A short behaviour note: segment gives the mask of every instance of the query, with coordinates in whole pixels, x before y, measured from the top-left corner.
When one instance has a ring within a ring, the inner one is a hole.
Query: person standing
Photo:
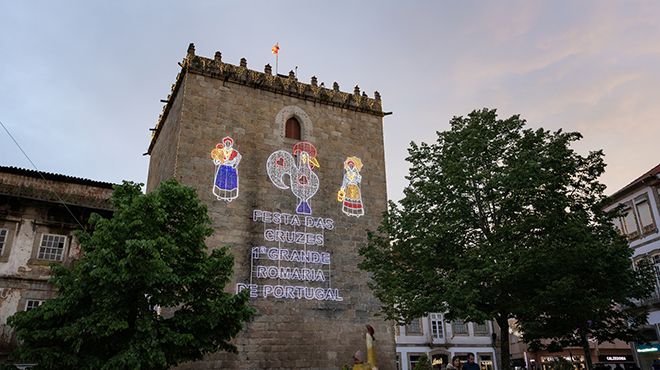
[[[475,358],[474,354],[470,353],[469,353],[467,357],[467,362],[462,366],[462,370],[480,370],[480,369],[479,365],[475,363]]]
[[[451,363],[450,363],[446,366],[446,370],[462,370],[461,367],[461,362],[459,356],[453,356],[452,359]]]

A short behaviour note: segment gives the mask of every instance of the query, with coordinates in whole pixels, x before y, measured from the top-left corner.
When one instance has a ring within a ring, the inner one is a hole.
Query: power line
[[[11,139],[30,163],[34,169],[45,182],[48,180],[43,176],[42,172],[38,169],[36,165],[31,159],[18,142],[13,136],[8,129],[0,119],[0,124]],[[57,192],[48,189],[50,193],[55,195],[71,216],[81,228],[85,233],[85,228],[73,213],[70,209],[66,203],[60,196]]]

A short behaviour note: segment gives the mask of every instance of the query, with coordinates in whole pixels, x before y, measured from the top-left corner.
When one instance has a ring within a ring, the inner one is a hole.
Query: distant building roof
[[[660,175],[660,163],[634,180],[630,183],[614,193],[609,197],[612,201],[625,195],[625,194],[633,191],[652,182],[659,181],[658,175]]]
[[[7,173],[38,178],[44,178],[47,180],[62,182],[73,183],[98,187],[112,189],[116,184],[72,176],[61,174],[45,172],[11,166],[0,166],[0,173]]]
[[[69,205],[98,209],[111,210],[112,206],[110,200],[114,184],[60,174],[50,173],[15,167],[0,166],[0,195],[4,195],[57,203],[64,202]]]

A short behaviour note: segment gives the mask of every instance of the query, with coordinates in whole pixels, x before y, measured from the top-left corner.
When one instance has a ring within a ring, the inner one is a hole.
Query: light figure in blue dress
[[[213,192],[217,199],[229,202],[238,197],[239,191],[239,180],[237,167],[241,159],[241,154],[233,148],[234,140],[228,136],[222,139],[222,143],[218,143],[215,148],[211,151],[211,157],[214,163],[217,167],[214,181]]]

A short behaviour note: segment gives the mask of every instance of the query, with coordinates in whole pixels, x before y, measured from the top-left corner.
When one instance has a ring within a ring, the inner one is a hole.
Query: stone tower
[[[356,86],[353,93],[340,92],[336,82],[331,90],[319,84],[314,76],[309,84],[299,82],[292,71],[288,76],[274,75],[268,64],[263,73],[248,69],[246,59],[241,59],[239,66],[224,63],[218,51],[213,59],[197,56],[192,43],[156,126],[148,151],[150,162],[147,190],[151,191],[162,181],[171,177],[196,189],[200,198],[207,204],[215,232],[206,244],[211,248],[229,245],[235,259],[233,282],[226,289],[235,292],[248,288],[258,315],[235,340],[239,354],[217,353],[207,356],[201,363],[185,364],[180,368],[231,369],[337,369],[352,362],[352,356],[358,349],[365,353],[365,324],[375,327],[378,364],[380,369],[394,369],[395,353],[393,326],[375,315],[379,310],[379,303],[367,286],[368,275],[358,269],[358,248],[367,241],[366,229],[377,229],[386,206],[386,185],[383,140],[383,113],[379,94],[369,97]]]

